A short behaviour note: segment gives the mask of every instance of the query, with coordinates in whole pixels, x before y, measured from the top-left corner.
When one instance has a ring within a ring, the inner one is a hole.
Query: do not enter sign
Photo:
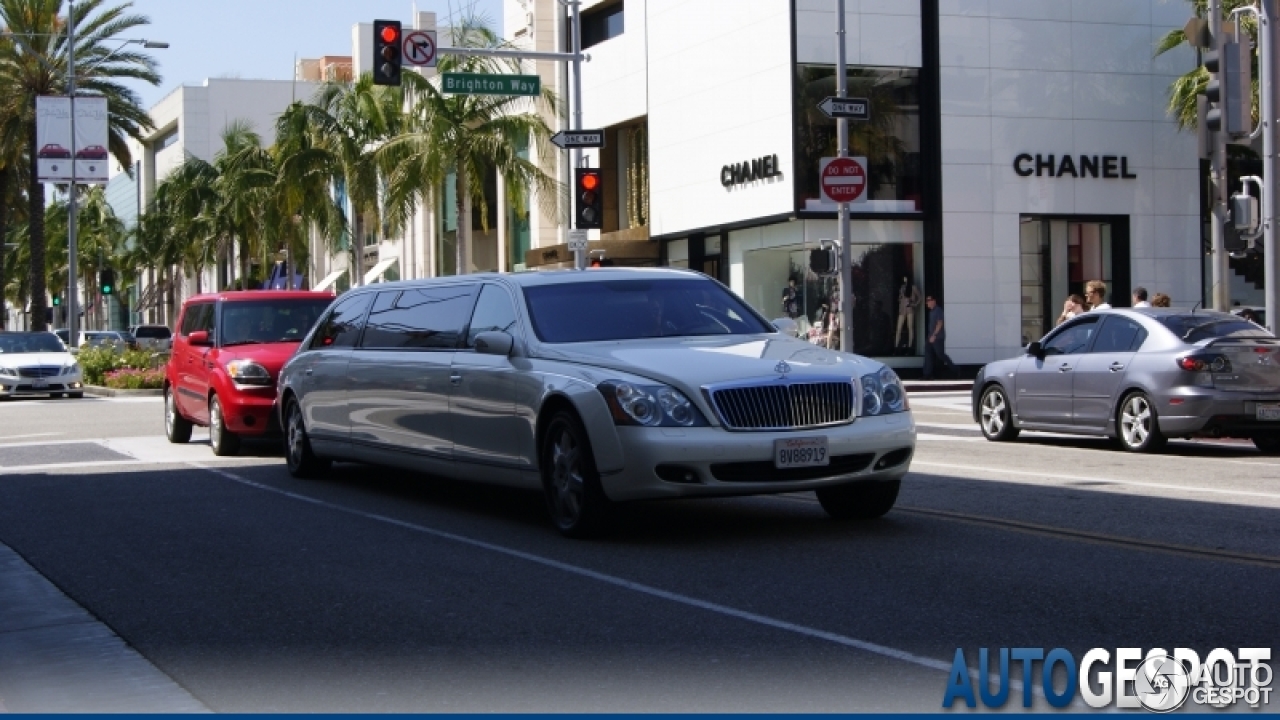
[[[865,202],[867,198],[866,157],[854,157],[836,158],[823,158],[820,165],[820,186],[823,197],[831,202],[844,203]]]

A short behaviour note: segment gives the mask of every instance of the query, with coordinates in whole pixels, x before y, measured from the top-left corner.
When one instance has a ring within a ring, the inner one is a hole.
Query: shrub
[[[104,386],[107,376],[113,371],[124,369],[143,370],[158,370],[163,378],[163,366],[166,360],[166,355],[142,349],[123,349],[112,344],[83,347],[77,355],[77,360],[81,366],[85,384]]]
[[[105,387],[117,389],[160,389],[163,385],[165,374],[163,369],[147,368],[143,369],[123,368],[105,373]]]

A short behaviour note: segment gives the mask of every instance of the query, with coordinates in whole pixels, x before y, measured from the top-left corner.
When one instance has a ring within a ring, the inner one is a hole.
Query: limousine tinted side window
[[[337,302],[332,310],[322,321],[311,344],[311,349],[354,347],[364,325],[364,316],[373,298],[373,293],[361,293],[343,299]]]
[[[361,347],[373,349],[452,349],[457,347],[472,310],[476,289],[476,285],[450,285],[446,286],[390,290],[378,293],[367,319]]]
[[[500,331],[512,333],[516,322],[515,310],[509,294],[499,286],[490,284],[483,286],[472,316],[466,339],[466,348],[473,348],[475,339],[479,333],[489,331]]]

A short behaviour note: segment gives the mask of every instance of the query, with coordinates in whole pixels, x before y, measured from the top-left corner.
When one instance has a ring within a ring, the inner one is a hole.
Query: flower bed
[[[123,368],[118,370],[109,371],[105,374],[104,381],[105,386],[109,388],[134,390],[141,389],[162,389],[165,376],[164,370],[159,368],[151,369],[145,369]]]
[[[166,358],[162,355],[145,350],[134,350],[122,348],[109,344],[98,346],[81,348],[76,358],[83,371],[84,382],[89,385],[104,385],[108,387],[121,387],[110,385],[107,380],[111,373],[122,370],[151,370],[159,372],[159,376],[163,379],[163,366]],[[147,388],[153,387],[158,388],[162,387],[162,379],[160,384],[141,386]]]

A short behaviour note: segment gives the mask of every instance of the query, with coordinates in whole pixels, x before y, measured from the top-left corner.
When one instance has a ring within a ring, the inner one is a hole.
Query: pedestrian
[[[1106,302],[1107,288],[1105,282],[1098,280],[1094,280],[1086,283],[1086,287],[1085,298],[1090,305],[1090,311],[1111,309],[1112,306]]]
[[[782,294],[782,302],[783,310],[786,316],[794,320],[799,316],[802,310],[802,297],[801,290],[797,287],[795,278],[789,278],[787,287],[784,288]]]
[[[1153,297],[1151,303],[1152,307],[1171,308],[1171,300],[1170,296],[1164,293],[1156,293]]]
[[[937,379],[942,372],[954,373],[954,367],[945,352],[945,345],[946,333],[944,311],[933,295],[927,295],[925,301],[927,312],[926,328],[927,338],[922,375],[925,380]]]
[[[1077,294],[1071,294],[1064,302],[1063,310],[1056,322],[1055,326],[1075,317],[1088,311],[1088,307],[1081,295]]]
[[[1133,308],[1151,307],[1151,305],[1148,301],[1148,294],[1146,288],[1139,286],[1132,291],[1132,302],[1131,304]]]
[[[1238,315],[1242,318],[1257,325],[1261,325],[1257,313],[1250,308],[1244,308],[1239,311]]]

